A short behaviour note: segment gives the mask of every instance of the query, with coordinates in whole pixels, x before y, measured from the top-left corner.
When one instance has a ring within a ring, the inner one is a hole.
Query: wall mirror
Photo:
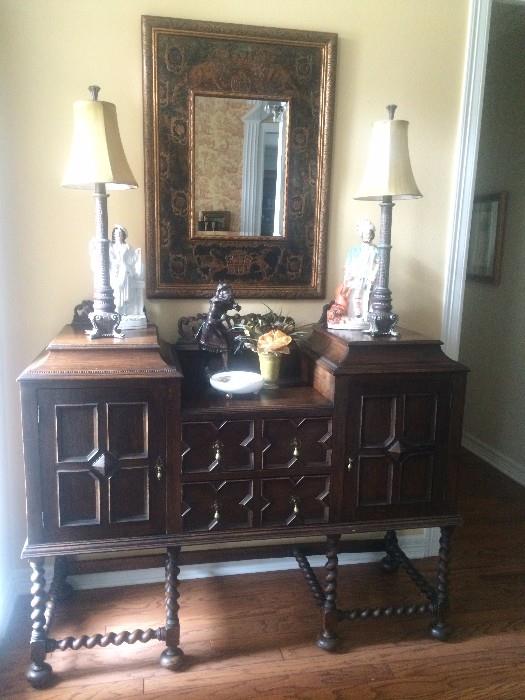
[[[209,297],[219,281],[230,281],[239,297],[271,297],[306,298],[323,297],[327,222],[329,163],[335,80],[336,34],[330,34],[145,16],[143,20],[144,98],[147,278],[149,297]]]

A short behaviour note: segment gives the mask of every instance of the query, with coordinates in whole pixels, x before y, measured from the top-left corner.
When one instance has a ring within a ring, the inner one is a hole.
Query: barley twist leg
[[[173,670],[180,670],[183,663],[184,656],[182,651],[179,647],[180,637],[180,626],[178,614],[179,608],[178,600],[180,595],[178,589],[178,577],[180,570],[177,563],[180,551],[180,547],[168,547],[166,565],[165,594],[166,616],[166,622],[165,626],[166,634],[166,648],[162,653],[160,659],[161,666]]]
[[[451,634],[451,627],[446,623],[445,618],[449,606],[448,585],[448,571],[450,555],[450,542],[454,527],[442,527],[441,532],[437,573],[436,582],[436,592],[434,604],[434,615],[431,627],[431,636],[440,641],[445,641]]]
[[[327,549],[326,553],[327,561],[325,565],[326,576],[325,577],[325,598],[322,609],[322,621],[323,629],[317,641],[317,645],[322,649],[328,651],[334,651],[338,644],[337,627],[339,617],[337,609],[337,585],[338,563],[338,546],[340,535],[329,535],[327,538]]]
[[[398,546],[397,534],[393,529],[386,532],[384,539],[385,555],[381,561],[381,565],[384,571],[388,573],[392,573],[398,570],[399,566],[399,559],[395,556],[395,552],[391,548]]]
[[[26,678],[34,688],[44,688],[51,684],[52,678],[52,667],[45,661],[47,649],[46,613],[47,595],[45,587],[44,558],[39,557],[30,560],[31,572],[31,612],[32,628],[30,644],[30,653],[31,663],[26,673]]]

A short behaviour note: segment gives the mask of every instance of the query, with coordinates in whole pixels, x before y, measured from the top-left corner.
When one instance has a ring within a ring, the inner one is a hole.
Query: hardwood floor
[[[0,662],[0,697],[15,700],[32,697],[44,700],[103,700],[107,698],[176,698],[182,700],[248,700],[252,698],[320,700],[505,700],[525,698],[525,490],[471,455],[464,455],[460,486],[460,511],[466,520],[453,539],[451,574],[451,621],[456,631],[448,643],[433,641],[428,634],[429,617],[385,619],[341,623],[341,652],[330,655],[313,645],[319,630],[319,616],[300,572],[291,571],[188,581],[181,584],[182,647],[188,658],[187,670],[178,674],[161,669],[157,661],[163,645],[155,642],[103,649],[56,652],[48,658],[61,682],[43,692],[28,688],[24,676],[28,655],[28,598],[21,599]],[[61,605],[53,625],[53,636],[157,626],[163,622],[163,586],[155,585],[77,592],[74,605]],[[376,605],[418,600],[417,590],[402,572],[386,576],[374,563],[340,568],[340,607]],[[428,560],[421,568],[433,572],[434,561]]]

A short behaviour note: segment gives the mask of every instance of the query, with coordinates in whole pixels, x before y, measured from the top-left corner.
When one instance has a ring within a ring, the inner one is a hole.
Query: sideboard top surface
[[[400,328],[398,336],[384,336],[374,337],[360,331],[342,330],[332,330],[316,325],[304,343],[307,349],[313,352],[334,374],[349,374],[366,372],[412,372],[420,370],[431,371],[466,372],[467,368],[450,358],[442,351],[442,340],[429,338],[416,332]]]
[[[126,331],[125,338],[98,338],[93,340],[88,337],[84,330],[67,325],[61,331],[47,346],[43,352],[19,376],[19,381],[55,379],[59,378],[67,380],[78,379],[103,379],[111,377],[126,378],[180,378],[181,374],[177,366],[173,365],[164,355],[155,325],[146,328]]]

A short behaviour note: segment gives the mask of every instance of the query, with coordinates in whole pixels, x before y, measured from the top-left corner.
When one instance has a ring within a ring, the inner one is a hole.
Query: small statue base
[[[147,317],[143,314],[135,314],[127,315],[127,314],[122,316],[120,324],[120,329],[125,330],[139,329],[147,327]]]
[[[336,321],[327,321],[327,328],[334,330],[354,330],[367,331],[369,327],[369,323],[367,323],[364,319],[360,318],[350,318],[345,316]]]

